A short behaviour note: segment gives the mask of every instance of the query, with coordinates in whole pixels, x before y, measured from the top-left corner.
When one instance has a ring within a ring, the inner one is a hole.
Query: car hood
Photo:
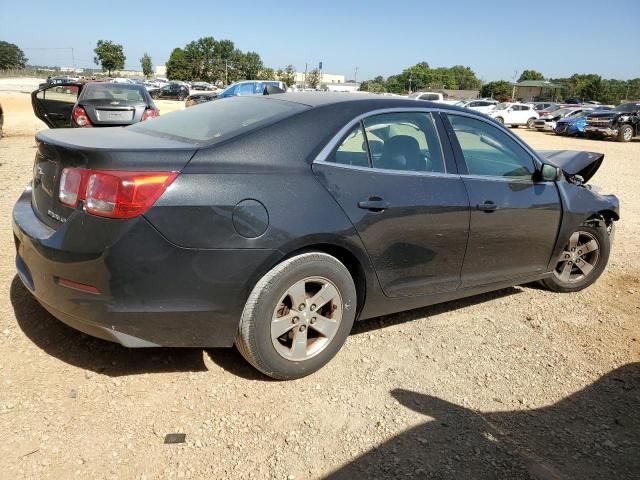
[[[566,118],[559,119],[557,123],[570,124],[576,123],[580,121],[585,121],[586,123],[586,117],[566,117]]]
[[[579,175],[583,178],[585,183],[590,180],[600,167],[604,158],[604,154],[595,152],[562,150],[543,150],[537,152],[544,161],[562,169],[567,176]]]

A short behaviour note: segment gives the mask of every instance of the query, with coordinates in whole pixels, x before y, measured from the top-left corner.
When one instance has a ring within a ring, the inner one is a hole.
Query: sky
[[[258,51],[266,66],[277,69],[292,64],[301,72],[308,62],[310,70],[322,60],[324,73],[343,74],[350,79],[364,80],[380,75],[389,76],[421,61],[427,61],[431,67],[461,65],[470,66],[483,81],[513,78],[515,71],[534,68],[549,78],[568,76],[574,73],[597,73],[606,78],[630,79],[640,77],[640,50],[638,40],[640,29],[640,0],[520,1],[513,0],[421,1],[298,0],[294,1],[208,1],[192,2],[157,0],[85,0],[74,2],[0,0],[0,39],[16,44],[23,49],[31,64],[72,66],[71,46],[76,67],[97,68],[93,62],[93,50],[98,39],[110,40],[123,45],[127,69],[140,70],[140,57],[148,51],[155,65],[165,64],[172,50],[204,36],[232,40],[242,51]]]

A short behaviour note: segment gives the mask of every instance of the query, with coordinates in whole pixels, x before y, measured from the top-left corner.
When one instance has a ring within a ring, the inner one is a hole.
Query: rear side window
[[[496,127],[486,122],[463,116],[453,115],[448,116],[462,151],[470,175],[474,175],[498,177],[508,177],[526,179],[531,179],[534,171],[534,165],[531,156],[513,139]]]
[[[367,118],[363,121],[371,155],[373,168],[421,172],[434,172],[441,173],[445,172],[442,150],[433,117],[430,113],[403,112],[377,115]]]
[[[366,141],[360,121],[346,136],[339,146],[327,160],[329,162],[345,165],[364,167],[369,167],[369,162]]]
[[[215,144],[249,131],[278,121],[309,108],[305,105],[258,96],[232,97],[205,103],[183,110],[164,115],[126,128],[146,134],[169,138],[196,144]]]

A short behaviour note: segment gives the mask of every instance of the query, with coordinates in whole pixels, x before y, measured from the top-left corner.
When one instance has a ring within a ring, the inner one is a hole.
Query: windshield
[[[634,103],[626,103],[624,104],[619,105],[613,110],[616,112],[624,112],[622,113],[632,112],[638,110],[640,110],[640,104]]]
[[[506,110],[512,104],[505,102],[504,102],[496,105],[495,110]]]
[[[465,106],[471,102],[465,101],[459,101],[455,103],[454,106],[464,107]]]
[[[130,105],[142,103],[146,103],[146,99],[143,93],[143,87],[136,86],[125,84],[87,84],[84,89],[81,96],[81,100],[98,103],[109,103],[113,105]]]
[[[250,97],[232,97],[212,102],[205,103],[183,110],[164,115],[126,128],[143,133],[169,138],[196,144],[211,144],[218,143],[243,133],[277,121],[309,108],[305,105],[258,96]]]

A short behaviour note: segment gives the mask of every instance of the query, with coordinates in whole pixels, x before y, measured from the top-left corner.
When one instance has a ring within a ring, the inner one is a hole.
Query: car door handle
[[[358,202],[358,207],[364,209],[370,210],[375,212],[379,212],[385,210],[391,205],[386,201],[380,197],[371,196],[368,200]]]
[[[488,212],[492,212],[498,209],[497,205],[492,201],[488,200],[481,204],[477,204],[477,209],[483,211]]]

